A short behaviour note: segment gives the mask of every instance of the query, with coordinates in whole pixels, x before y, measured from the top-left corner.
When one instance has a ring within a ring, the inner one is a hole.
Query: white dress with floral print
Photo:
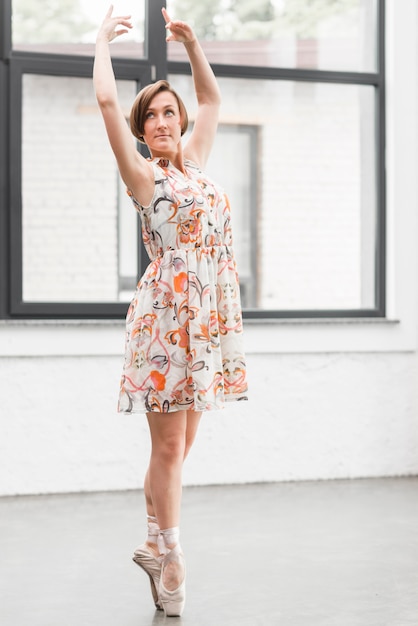
[[[186,176],[165,159],[152,159],[155,178],[155,192],[149,207],[142,207],[130,193],[132,200],[141,217],[143,241],[151,261],[140,281],[127,313],[125,358],[119,400],[119,412],[170,412],[187,409],[199,411],[222,408],[225,401],[247,399],[246,367],[242,344],[242,321],[238,278],[232,243],[229,202],[226,195],[191,161],[185,161]]]

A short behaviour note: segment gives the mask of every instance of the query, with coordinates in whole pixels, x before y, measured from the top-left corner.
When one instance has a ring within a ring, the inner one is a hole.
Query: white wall
[[[250,355],[251,402],[237,404],[226,410],[205,414],[195,447],[185,467],[185,484],[235,483],[326,478],[418,474],[418,388],[417,384],[418,360],[415,354],[356,354]],[[0,494],[38,493],[135,488],[141,487],[149,451],[149,436],[144,415],[119,416],[114,412],[121,358],[115,357],[49,357],[45,358],[9,358],[0,360],[0,374],[2,394],[2,420],[0,446]]]
[[[418,324],[417,203],[417,52],[418,8],[414,0],[388,1],[388,281],[389,313],[387,321],[316,321],[247,323],[246,333],[251,399],[249,403],[239,403],[219,412],[205,414],[195,448],[185,467],[185,484],[199,484],[418,474],[418,366],[417,339]],[[118,416],[115,411],[125,332],[121,323],[6,323],[0,323],[0,495],[141,487],[150,445],[144,416]]]

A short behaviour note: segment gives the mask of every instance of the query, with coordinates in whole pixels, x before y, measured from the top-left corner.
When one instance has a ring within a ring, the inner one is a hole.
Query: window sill
[[[351,324],[381,324],[388,325],[399,324],[400,320],[396,319],[369,317],[318,317],[296,318],[270,317],[272,318],[246,318],[244,321],[244,326],[261,326],[265,324],[274,325],[295,325],[299,326],[306,325],[338,324],[342,325]],[[61,319],[0,319],[0,330],[4,327],[8,328],[17,326],[20,327],[24,326],[33,327],[43,326],[64,327],[91,326],[98,327],[125,326],[125,320],[121,319]]]
[[[376,324],[391,325],[400,323],[399,319],[394,319],[370,317],[313,317],[309,318],[269,318],[257,319],[253,318],[244,320],[244,325],[261,325],[265,324],[276,325],[294,325],[298,326],[309,325],[323,325],[334,324],[338,325],[357,324]]]
[[[246,354],[316,353],[333,352],[395,352],[414,351],[416,347],[416,324],[402,322],[397,319],[369,318],[335,318],[271,319],[245,320],[244,329]],[[1,320],[0,325],[0,356],[7,357],[64,356],[122,356],[124,349],[124,320]]]

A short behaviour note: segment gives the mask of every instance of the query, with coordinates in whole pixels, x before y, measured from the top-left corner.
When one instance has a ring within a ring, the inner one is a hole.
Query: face
[[[145,115],[144,134],[144,139],[153,156],[168,156],[173,153],[176,153],[181,139],[181,121],[179,109],[176,97],[170,91],[161,91],[153,98]]]

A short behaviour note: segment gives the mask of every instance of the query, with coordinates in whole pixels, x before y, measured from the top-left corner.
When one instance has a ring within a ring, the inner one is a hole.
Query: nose
[[[166,125],[166,119],[164,115],[162,114],[158,116],[158,127],[165,127]]]

